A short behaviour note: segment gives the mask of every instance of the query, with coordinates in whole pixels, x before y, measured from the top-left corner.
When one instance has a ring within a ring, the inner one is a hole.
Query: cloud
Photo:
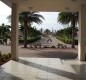
[[[41,12],[38,14],[42,14],[40,15],[44,16],[45,20],[42,21],[44,22],[40,25],[38,25],[35,23],[32,25],[35,26],[39,29],[41,28],[46,29],[50,29],[51,31],[53,27],[54,30],[58,30],[64,28],[64,27],[57,22],[58,13],[60,12]]]
[[[43,15],[45,19],[44,21],[43,19],[43,23],[40,25],[36,25],[38,24],[33,23],[33,26],[36,26],[39,30],[41,28],[46,29],[50,29],[51,31],[53,27],[54,30],[57,30],[65,27],[63,27],[63,26],[58,23],[57,22],[58,13],[60,12],[39,12],[39,14]],[[5,23],[5,24],[9,24],[7,18],[7,16],[11,14],[11,9],[6,5],[0,1],[0,24]]]

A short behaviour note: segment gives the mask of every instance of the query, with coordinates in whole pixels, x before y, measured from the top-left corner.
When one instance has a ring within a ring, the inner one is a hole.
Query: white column
[[[18,29],[19,15],[19,4],[17,2],[13,2],[15,3],[12,3],[12,12],[11,25],[12,26],[11,31],[11,55],[12,53],[11,57],[13,60],[17,60],[18,58]]]
[[[86,40],[85,41],[86,35],[86,5],[81,5],[83,6],[80,6],[79,19],[79,37],[78,50],[79,48],[78,53],[78,57],[80,61],[85,61],[85,52]]]

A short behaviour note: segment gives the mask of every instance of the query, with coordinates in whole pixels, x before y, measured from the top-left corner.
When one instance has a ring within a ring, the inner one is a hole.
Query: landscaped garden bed
[[[57,39],[67,44],[71,44],[72,43],[72,39],[65,38],[57,36]],[[74,41],[76,46],[77,44],[78,46],[78,40],[75,39]]]
[[[0,52],[0,66],[9,61],[10,59],[11,61],[11,54],[10,53],[6,54],[2,54],[1,50]]]

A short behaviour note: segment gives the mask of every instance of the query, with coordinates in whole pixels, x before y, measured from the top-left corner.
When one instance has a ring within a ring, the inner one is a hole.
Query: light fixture
[[[74,2],[78,0],[70,0]]]
[[[69,7],[65,7],[66,11],[67,10],[71,9]]]
[[[29,1],[27,0],[21,0],[25,2],[25,1]]]
[[[33,12],[33,7],[28,7],[30,12]]]

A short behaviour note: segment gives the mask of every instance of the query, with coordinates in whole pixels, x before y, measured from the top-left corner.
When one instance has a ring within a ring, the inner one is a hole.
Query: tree
[[[28,33],[27,31],[27,38],[36,37],[40,36],[41,34],[41,32],[35,28],[31,26],[30,25],[27,29]],[[22,26],[19,28],[20,34],[20,38],[22,36],[23,39],[24,37],[24,26]]]
[[[3,23],[0,27],[0,36],[3,38],[5,38],[9,36],[10,30],[8,25],[6,25]]]
[[[72,48],[75,48],[74,36],[75,34],[75,28],[77,24],[78,20],[78,12],[72,12],[74,13],[70,12],[61,12],[60,14],[59,12],[58,18],[58,22],[62,23],[60,24],[66,25],[71,23],[72,31]]]
[[[5,43],[7,44],[7,38],[10,37],[10,30],[8,25],[6,25],[3,23],[0,27],[0,38],[2,39],[2,43],[6,42]]]
[[[38,14],[35,12],[21,12],[19,15],[19,21],[22,26],[24,26],[24,48],[28,47],[27,46],[27,37],[28,31],[28,27],[31,26],[31,25],[34,21],[35,23],[40,24],[42,23],[42,19],[44,19],[44,17],[42,15]],[[9,17],[8,16],[8,18],[9,18]]]
[[[47,29],[43,32],[46,33],[48,36],[50,33],[50,31],[51,30]]]

